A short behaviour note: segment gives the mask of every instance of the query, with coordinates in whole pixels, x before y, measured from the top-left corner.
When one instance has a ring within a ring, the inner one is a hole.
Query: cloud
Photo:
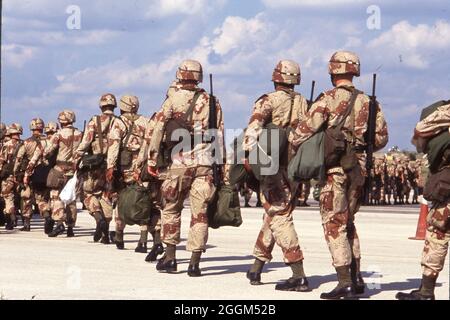
[[[56,46],[67,45],[84,46],[99,45],[110,42],[120,36],[123,32],[108,30],[68,30],[64,32],[56,31],[35,31],[32,30],[28,31],[19,31],[9,32],[5,34],[5,38],[10,41],[18,42],[24,44],[31,44],[37,46]]]
[[[196,14],[205,9],[208,5],[207,0],[155,0],[157,1],[152,1],[150,5],[146,14],[147,17],[166,17],[174,15],[191,15]]]
[[[267,38],[269,27],[266,22],[263,21],[263,14],[259,14],[255,17],[250,19],[246,19],[236,16],[230,16],[226,18],[221,27],[216,29],[213,33],[218,36],[212,41],[213,48],[216,53],[220,55],[224,55],[228,53],[232,50],[238,48],[241,50],[245,50],[246,45],[253,45],[264,42]]]
[[[371,1],[365,0],[264,0],[262,1],[268,8],[282,8],[305,7],[327,7],[343,5],[351,5],[367,3]]]
[[[395,24],[390,29],[368,43],[368,48],[376,50],[378,52],[383,52],[383,59],[390,57],[391,61],[393,60],[402,62],[409,67],[419,69],[424,69],[430,66],[431,61],[433,57],[432,53],[438,50],[450,48],[450,24],[443,20],[439,20],[433,25],[424,24],[412,25],[407,21],[402,21]]]
[[[6,44],[1,46],[2,53],[4,61],[6,66],[17,68],[21,68],[28,62],[33,59],[38,51],[38,49],[34,47],[15,44]]]

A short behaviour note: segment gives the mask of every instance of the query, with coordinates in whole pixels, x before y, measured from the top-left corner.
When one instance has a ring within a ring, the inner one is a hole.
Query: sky
[[[255,100],[263,94],[274,90],[271,80],[272,70],[280,59],[291,59],[299,62],[302,72],[302,83],[296,90],[309,98],[312,79],[316,81],[316,94],[332,88],[326,66],[333,52],[343,49],[356,52],[361,58],[362,75],[354,81],[357,88],[371,94],[372,73],[377,72],[377,96],[387,120],[390,133],[389,147],[396,145],[403,149],[413,150],[410,140],[421,110],[435,101],[450,99],[450,0],[411,1],[365,0],[159,0],[3,0],[3,26],[1,42],[2,62],[2,106],[1,121],[6,123],[19,122],[23,124],[27,135],[30,119],[38,116],[47,121],[55,120],[60,110],[73,109],[77,116],[77,127],[82,128],[83,122],[99,112],[98,101],[102,94],[112,92],[118,99],[124,94],[134,94],[140,98],[140,113],[149,116],[159,109],[180,62],[189,58],[202,62],[205,74],[212,73],[214,77],[214,89],[224,111],[225,128],[245,128]],[[207,76],[203,88],[209,88]]]

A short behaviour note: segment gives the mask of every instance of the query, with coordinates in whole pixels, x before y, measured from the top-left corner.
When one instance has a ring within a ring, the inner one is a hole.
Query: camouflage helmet
[[[30,130],[43,130],[44,128],[44,121],[42,119],[38,118],[35,118],[31,120],[30,125]]]
[[[330,75],[349,74],[354,75],[358,77],[360,76],[360,62],[359,58],[355,53],[348,51],[339,51],[334,53],[331,58],[328,66]]]
[[[59,127],[59,125],[57,123],[53,122],[48,122],[44,129],[44,131],[46,134],[51,133],[56,133],[58,131]]]
[[[272,77],[272,81],[276,83],[282,83],[286,84],[299,85],[301,81],[301,73],[299,64],[294,61],[290,60],[282,60],[278,62],[278,63],[273,72]]]
[[[8,133],[9,135],[16,134],[23,134],[23,129],[21,124],[17,123],[12,123],[8,128]]]
[[[197,61],[193,60],[184,60],[180,65],[176,73],[176,78],[179,80],[194,80],[198,82],[202,82],[203,80],[203,72],[201,64]]]
[[[99,103],[100,108],[102,108],[106,106],[113,106],[114,108],[117,107],[116,97],[113,94],[109,93],[108,93],[101,96]]]
[[[58,121],[62,124],[71,124],[75,122],[76,121],[76,117],[74,112],[70,110],[64,110],[58,114]]]
[[[126,95],[122,96],[119,102],[119,106],[121,111],[135,113],[138,111],[139,107],[139,102],[138,97],[130,95]]]

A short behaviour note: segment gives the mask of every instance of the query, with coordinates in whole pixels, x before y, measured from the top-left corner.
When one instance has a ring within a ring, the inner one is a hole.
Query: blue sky
[[[203,64],[205,73],[213,73],[215,77],[215,91],[223,106],[226,128],[241,128],[246,126],[253,103],[260,95],[273,89],[270,79],[272,70],[279,59],[292,59],[298,61],[302,70],[302,83],[297,90],[309,98],[311,81],[316,80],[317,92],[331,88],[326,64],[332,53],[339,49],[353,50],[359,54],[362,62],[362,76],[354,82],[360,89],[370,92],[372,73],[376,71],[379,79],[377,95],[387,119],[390,131],[390,146],[397,145],[411,150],[410,139],[421,109],[437,100],[450,98],[450,2],[443,0],[416,1],[358,0],[261,0],[247,1],[225,0],[99,0],[95,1],[79,0],[3,0],[2,64],[2,121],[8,123],[19,121],[27,127],[32,117],[39,116],[46,120],[54,120],[61,109],[70,108],[77,112],[77,126],[82,127],[83,120],[98,112],[98,99],[103,93],[111,92],[118,96],[128,93],[137,95],[141,102],[140,114],[150,115],[159,108],[164,98],[167,87],[174,78],[177,65],[185,58],[196,58]],[[81,13],[81,30],[69,30],[65,24],[70,15],[65,11],[70,4],[79,6]],[[370,5],[376,5],[380,10],[380,29],[369,29],[366,21],[372,17],[366,12]]]

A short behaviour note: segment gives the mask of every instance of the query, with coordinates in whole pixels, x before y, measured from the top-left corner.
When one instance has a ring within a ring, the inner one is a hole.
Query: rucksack
[[[150,194],[147,188],[133,184],[128,186],[119,193],[118,204],[118,213],[121,219],[128,225],[147,225],[149,221],[151,214],[152,207]]]
[[[212,200],[209,202],[207,210],[208,222],[209,227],[216,229],[223,226],[228,226],[239,227],[242,223],[242,219],[240,207],[239,196],[238,191],[231,185],[222,185],[218,191],[217,190]]]
[[[450,161],[450,134],[448,130],[443,131],[434,137],[428,140],[427,144],[423,152],[427,154],[427,158],[429,163],[430,172],[435,173],[439,170],[443,163]],[[426,108],[424,108],[421,114],[420,120],[423,120],[437,110],[441,106],[449,104],[450,100],[448,101],[439,101],[433,104]]]

